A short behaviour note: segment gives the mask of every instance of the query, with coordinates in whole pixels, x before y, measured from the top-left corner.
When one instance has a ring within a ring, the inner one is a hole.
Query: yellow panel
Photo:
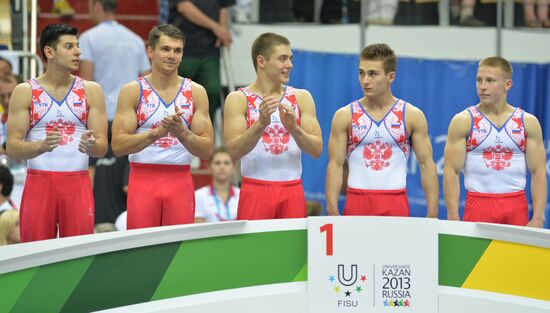
[[[10,4],[10,0],[0,0],[0,45],[4,45],[11,49],[11,38],[12,34],[11,25]]]
[[[550,249],[543,248],[493,240],[462,286],[463,288],[467,288],[520,296],[542,300],[550,301]]]

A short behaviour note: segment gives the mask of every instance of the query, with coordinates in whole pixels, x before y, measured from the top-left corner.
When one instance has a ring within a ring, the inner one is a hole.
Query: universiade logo
[[[411,289],[412,285],[411,278],[411,269],[410,265],[392,264],[394,265],[382,265],[382,301],[384,307],[411,307]]]
[[[337,264],[337,275],[330,274],[328,279],[330,287],[335,294],[338,307],[342,308],[349,307],[358,307],[360,304],[360,299],[364,298],[367,278],[365,274],[359,274],[357,263],[346,266],[343,264]]]

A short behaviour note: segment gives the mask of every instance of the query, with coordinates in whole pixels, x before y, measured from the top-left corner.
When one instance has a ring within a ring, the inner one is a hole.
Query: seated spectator
[[[458,20],[458,24],[461,26],[472,27],[480,27],[487,26],[485,22],[479,19],[474,16],[474,9],[476,4],[476,0],[453,0],[451,7],[451,14],[454,20]]]
[[[524,13],[525,25],[529,27],[538,28],[542,27],[546,28],[550,28],[549,11],[549,0],[524,0]],[[537,7],[536,14],[535,13],[535,3]]]
[[[19,217],[19,211],[15,210],[8,210],[0,212],[0,246],[20,243]]]
[[[8,114],[9,102],[11,98],[11,95],[18,83],[17,78],[11,74],[9,74],[4,76],[0,76],[0,146],[1,144],[0,153],[4,155],[4,147],[6,139],[6,125]]]
[[[240,189],[230,184],[234,173],[234,163],[231,157],[225,148],[216,148],[209,160],[209,167],[212,177],[212,184],[196,190],[195,195],[195,222],[214,222],[231,220],[235,220],[237,215],[237,208]]]
[[[1,57],[0,58],[0,77],[7,76],[12,74],[13,68],[11,63],[8,59]]]
[[[17,209],[13,202],[12,202],[10,198],[14,183],[14,178],[10,171],[6,166],[0,165],[0,212],[7,210],[13,209]]]

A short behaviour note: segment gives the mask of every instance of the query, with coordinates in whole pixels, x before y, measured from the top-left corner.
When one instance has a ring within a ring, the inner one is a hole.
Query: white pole
[[[37,0],[32,0],[31,19],[31,43],[30,50],[31,54],[36,54],[36,50],[37,40],[36,42],[37,34]],[[36,76],[37,65],[35,59],[31,59],[30,74],[31,78],[35,78]]]

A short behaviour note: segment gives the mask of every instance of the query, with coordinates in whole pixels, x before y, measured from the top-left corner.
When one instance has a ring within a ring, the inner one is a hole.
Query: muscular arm
[[[444,197],[447,209],[448,220],[459,220],[459,201],[460,191],[459,176],[464,166],[466,154],[466,138],[468,134],[471,121],[467,111],[463,111],[455,116],[451,121],[448,131],[447,139],[444,152],[444,176],[443,180],[444,192]]]
[[[327,211],[329,215],[339,215],[338,204],[338,197],[341,191],[343,176],[343,168],[346,157],[348,134],[349,125],[351,121],[351,115],[349,107],[347,106],[338,110],[333,117],[329,142],[328,145],[329,160],[327,168],[326,181],[326,191]]]
[[[86,97],[88,102],[89,108],[87,123],[88,130],[92,131],[95,138],[95,142],[87,151],[88,155],[98,158],[104,156],[107,151],[108,142],[107,133],[107,117],[105,105],[105,98],[101,87],[95,82],[86,81],[85,84]]]
[[[260,118],[249,128],[247,128],[247,122],[245,116],[247,108],[247,100],[245,96],[242,92],[237,91],[229,94],[225,101],[224,116],[224,137],[228,151],[234,160],[238,160],[243,156],[249,153],[256,145],[263,134],[265,129],[270,122],[271,114],[275,111],[277,101],[271,97],[266,97],[260,106]]]
[[[296,90],[297,102],[300,109],[300,126],[296,122],[296,118],[291,118],[285,119],[286,113],[279,110],[282,122],[292,135],[300,149],[304,152],[311,155],[316,158],[320,157],[322,150],[322,138],[320,126],[316,117],[315,106],[313,99],[310,93],[304,90]],[[286,105],[284,108],[287,113],[295,114],[294,110]],[[285,121],[290,119],[292,120],[285,123]]]
[[[213,129],[209,115],[207,94],[204,88],[200,85],[193,82],[192,89],[195,110],[189,130],[185,126],[178,132],[174,134],[190,153],[202,159],[208,159],[211,155],[213,151]]]
[[[533,215],[531,220],[527,226],[536,227],[543,227],[545,218],[544,214],[545,210],[547,194],[546,163],[546,155],[542,139],[542,133],[540,125],[537,119],[532,115],[525,113],[524,117],[526,133],[526,156],[527,166],[531,173],[531,191],[533,210]]]
[[[138,152],[144,149],[160,138],[166,135],[167,131],[162,126],[147,132],[136,134],[137,122],[136,106],[139,99],[140,91],[138,83],[134,81],[125,85],[121,90],[118,100],[117,111],[113,123],[112,134],[112,145],[113,153],[117,156],[121,156]]]
[[[421,179],[421,183],[425,194],[427,206],[427,217],[436,218],[438,217],[438,205],[439,187],[437,173],[435,164],[433,160],[433,149],[428,134],[428,127],[426,119],[422,111],[412,106],[407,108],[407,119],[412,123],[408,123],[411,127],[411,141],[420,169]]]
[[[49,132],[44,140],[29,142],[25,141],[25,137],[29,129],[29,119],[30,121],[29,110],[32,99],[32,91],[29,84],[24,83],[18,85],[14,90],[10,99],[7,127],[6,153],[13,159],[32,159],[46,152],[51,151],[56,148],[61,139],[59,132]]]

